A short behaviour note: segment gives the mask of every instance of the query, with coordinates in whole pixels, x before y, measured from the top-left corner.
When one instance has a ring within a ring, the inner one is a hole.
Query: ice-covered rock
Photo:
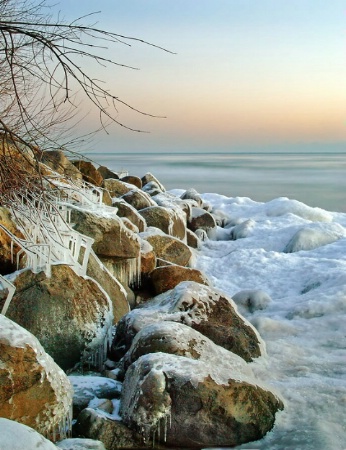
[[[192,207],[192,213],[191,217],[188,221],[188,228],[194,231],[200,229],[205,231],[208,233],[216,228],[216,223],[214,218],[211,213],[201,208]]]
[[[144,219],[138,212],[135,208],[123,200],[121,199],[113,199],[113,206],[116,207],[117,211],[117,215],[120,217],[125,217],[130,220],[133,224],[137,226],[139,232],[143,232],[147,226],[145,221]]]
[[[112,217],[107,217],[93,212],[79,209],[81,210],[73,210],[71,215],[75,230],[94,239],[92,248],[98,256],[110,258],[138,258],[140,249],[140,245],[136,234],[130,231],[123,223],[120,218],[116,216],[115,211]]]
[[[162,321],[147,325],[139,331],[133,340],[132,344],[125,356],[123,362],[125,371],[135,360],[142,356],[151,353],[166,353],[204,361],[208,363],[220,367],[220,371],[227,371],[234,376],[238,372],[244,375],[253,376],[250,366],[239,356],[231,352],[216,344],[208,338],[192,328],[179,322]]]
[[[122,177],[121,176],[121,181],[131,184],[139,189],[143,188],[142,187],[142,179],[134,175],[126,175]]]
[[[52,266],[52,275],[50,279],[42,272],[35,274],[28,270],[18,274],[14,282],[16,291],[7,312],[8,317],[27,329],[38,338],[45,349],[64,370],[70,369],[82,359],[93,357],[98,354],[102,360],[104,352],[107,348],[107,341],[113,321],[113,308],[109,297],[99,284],[91,279],[78,276],[69,266],[63,265]]]
[[[179,322],[189,326],[206,336],[214,342],[240,356],[248,362],[265,352],[264,344],[253,326],[237,313],[236,306],[232,300],[213,288],[191,281],[186,281],[181,283],[173,289],[155,297],[138,308],[132,311],[122,318],[117,327],[115,339],[112,346],[113,355],[118,358],[124,355],[131,345],[134,337],[143,327],[149,324],[161,321],[170,321]]]
[[[11,239],[7,233],[0,228],[0,273],[3,275],[8,274],[13,272],[17,269],[16,264],[16,254],[20,249],[15,245],[13,248],[13,256],[12,258]],[[6,208],[0,206],[0,224],[3,226],[13,234],[20,238],[23,238],[23,234],[19,231],[17,226],[11,217],[10,211]]]
[[[140,189],[134,188],[132,190],[121,196],[121,198],[131,205],[136,209],[139,210],[152,206],[157,206],[157,205],[154,200],[153,201],[150,195]]]
[[[96,186],[101,186],[103,182],[103,178],[101,174],[90,161],[80,160],[75,160],[77,161],[73,161],[74,166],[81,172],[83,179],[84,180]]]
[[[159,233],[155,232],[151,234],[141,234],[141,237],[149,242],[158,258],[162,259],[171,263],[183,266],[187,266],[192,258],[192,252],[190,248],[184,243],[180,240],[172,236],[165,235],[163,232]]]
[[[159,267],[152,271],[150,276],[156,295],[163,293],[176,287],[180,282],[187,281],[192,281],[206,285],[210,285],[210,283],[206,276],[200,271],[196,269],[189,268],[176,265],[167,265]]]
[[[195,360],[181,356],[171,355],[163,353],[153,353],[139,357],[128,369],[125,377],[121,400],[121,413],[125,424],[143,434],[145,440],[151,439],[172,447],[199,447],[233,446],[259,439],[273,427],[276,412],[284,407],[282,403],[273,393],[257,384],[255,379],[242,371],[241,366],[224,370],[222,362]]]
[[[152,226],[160,229],[167,234],[176,237],[180,239],[185,240],[186,236],[186,216],[183,210],[179,208],[175,208],[173,209],[160,206],[153,206],[140,210],[139,212],[145,220],[148,226]]]
[[[57,437],[65,437],[71,429],[72,395],[72,387],[66,375],[54,361],[45,351],[37,339],[29,332],[16,323],[0,314],[0,413],[3,418],[11,419],[29,426],[45,436],[53,439]],[[13,423],[0,418],[0,448],[5,450],[13,448],[11,442],[16,441],[12,444],[17,446],[17,437],[23,432],[32,433],[40,441],[44,441],[42,437],[38,438],[33,431],[18,427]],[[20,449],[37,448],[29,445],[27,441]]]
[[[131,190],[133,187],[132,185],[121,181],[118,179],[112,178],[108,178],[103,180],[104,188],[108,190],[112,198],[113,197],[120,197]]]
[[[80,180],[83,178],[81,173],[66,156],[64,152],[60,150],[53,150],[51,151],[46,151],[42,152],[41,158],[41,162],[55,171],[62,175],[64,175],[69,178]]]
[[[153,182],[157,184],[161,192],[165,192],[165,188],[164,187],[158,179],[152,174],[148,172],[141,178],[142,182],[143,187],[144,186],[151,182]]]
[[[129,429],[119,418],[117,419],[99,411],[91,408],[86,408],[79,414],[76,425],[76,432],[80,435],[88,438],[102,441],[107,450],[112,450],[117,448],[130,449],[143,448],[143,441],[141,435],[132,430]]]

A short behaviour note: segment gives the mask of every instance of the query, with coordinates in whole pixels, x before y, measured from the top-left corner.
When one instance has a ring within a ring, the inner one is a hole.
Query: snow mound
[[[295,233],[286,246],[284,250],[285,253],[292,253],[304,250],[306,251],[315,249],[328,244],[332,243],[336,241],[345,235],[345,230],[341,225],[337,224],[314,224],[312,225],[301,229]]]
[[[31,450],[35,449],[44,450],[57,450],[57,447],[50,441],[45,438],[33,429],[25,425],[4,418],[0,418],[0,450]]]
[[[239,292],[232,296],[233,299],[239,308],[241,312],[248,312],[252,313],[257,310],[262,310],[266,308],[272,300],[270,296],[266,292],[262,290],[244,290]]]
[[[273,200],[265,204],[265,209],[267,216],[282,216],[288,214],[293,214],[300,217],[313,222],[331,222],[333,218],[332,214],[320,208],[316,207],[312,207],[308,206],[303,203],[296,200],[292,200],[284,197],[282,197]]]
[[[61,441],[56,444],[57,447],[64,450],[106,450],[103,443],[100,441],[91,439],[81,438],[69,438],[71,439],[66,439]]]
[[[235,240],[248,237],[255,225],[255,221],[251,219],[249,219],[237,225],[231,230],[230,237],[231,239]]]

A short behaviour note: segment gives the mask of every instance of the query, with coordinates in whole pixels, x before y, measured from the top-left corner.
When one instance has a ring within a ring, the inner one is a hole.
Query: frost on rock
[[[180,322],[197,330],[218,344],[236,353],[251,362],[252,358],[265,354],[265,346],[254,327],[245,319],[237,313],[236,305],[231,299],[224,296],[218,291],[204,285],[191,281],[186,281],[180,283],[173,289],[155,297],[139,308],[132,311],[122,318],[117,328],[115,343],[116,350],[125,353],[129,348],[135,335],[145,326],[152,323],[162,321]]]
[[[45,404],[45,409],[40,412],[36,419],[36,429],[46,436],[52,437],[55,441],[57,436],[66,437],[70,432],[72,428],[72,401],[73,391],[70,383],[66,375],[63,371],[45,351],[35,336],[14,322],[0,314],[0,340],[2,344],[12,347],[19,348],[24,348],[28,347],[32,348],[36,355],[37,363],[42,367],[41,376],[41,384],[46,378],[49,383],[50,387],[54,393],[55,398],[53,402]],[[30,416],[30,404],[27,404],[27,415]],[[7,363],[0,365],[3,367]],[[26,446],[21,448],[30,448]]]
[[[121,400],[121,414],[126,425],[142,433],[145,440],[164,442],[178,446],[195,447],[207,445],[234,445],[260,437],[272,427],[276,410],[282,408],[282,403],[275,395],[256,384],[256,380],[250,376],[245,362],[237,364],[234,370],[230,370],[231,366],[223,367],[223,360],[195,360],[180,356],[162,353],[153,353],[142,356],[130,366],[126,374]],[[195,432],[191,433],[192,426]]]
[[[237,380],[246,379],[250,382],[255,382],[251,367],[239,356],[217,345],[208,338],[197,331],[183,324],[175,322],[164,321],[155,323],[147,326],[140,330],[135,337],[130,348],[125,357],[125,364],[128,366],[144,354],[155,353],[159,352],[172,354],[202,361],[209,366],[216,368],[213,378],[217,383],[222,384],[230,377]]]
[[[109,308],[102,311],[103,315],[102,320],[89,324],[85,324],[85,327],[90,329],[89,333],[92,338],[83,352],[83,355],[81,359],[82,362],[87,362],[91,366],[95,367],[101,370],[103,369],[103,365],[107,358],[107,353],[112,341],[112,329],[114,315],[113,314],[113,304],[108,294],[96,280],[86,277],[86,278],[90,279],[97,285],[104,295],[107,301]]]

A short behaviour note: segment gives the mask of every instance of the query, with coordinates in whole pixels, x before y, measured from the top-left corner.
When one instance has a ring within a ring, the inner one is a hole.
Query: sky
[[[140,38],[170,50],[173,54],[136,42],[130,47],[120,44],[107,50],[106,55],[118,62],[140,68],[135,70],[110,66],[106,68],[87,66],[94,76],[105,81],[105,85],[120,98],[138,109],[164,118],[150,118],[120,109],[117,119],[130,127],[138,128],[149,133],[136,133],[114,126],[109,127],[109,135],[102,133],[89,145],[92,150],[122,152],[240,151],[244,150],[264,151],[288,149],[343,150],[346,139],[346,3],[340,0],[197,0],[99,0],[95,6],[95,0],[61,0],[55,7],[68,20],[96,11],[101,13],[83,20],[86,24],[96,21],[98,27],[124,35]],[[89,130],[98,120],[95,112],[89,115],[82,129]]]

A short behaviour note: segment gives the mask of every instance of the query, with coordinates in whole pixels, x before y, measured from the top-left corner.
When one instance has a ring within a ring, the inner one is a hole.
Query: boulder
[[[97,170],[101,175],[104,180],[107,179],[111,178],[114,179],[119,179],[119,177],[115,172],[111,171],[108,167],[104,166],[100,166]]]
[[[52,437],[60,429],[64,430],[69,420],[70,409],[72,402],[72,388],[66,375],[45,351],[37,339],[28,331],[5,316],[0,315],[0,405],[1,417],[14,420],[33,428],[38,432],[48,437]],[[2,428],[0,435],[0,448],[9,449],[14,447],[2,445],[5,432]],[[8,427],[13,430],[14,425],[7,423]],[[26,445],[20,448],[35,448]]]
[[[152,353],[166,353],[204,361],[222,366],[220,370],[232,373],[241,369],[242,373],[254,377],[253,373],[249,365],[240,357],[217,345],[208,338],[192,328],[179,322],[163,321],[153,323],[143,327],[134,338],[130,348],[124,357],[122,362],[125,370],[141,356]]]
[[[56,172],[69,178],[78,180],[82,180],[83,177],[81,173],[66,156],[64,152],[60,150],[54,150],[42,152],[41,161]]]
[[[123,223],[126,227],[128,229],[134,233],[139,233],[139,230],[137,226],[127,218],[126,217],[122,217],[121,219]]]
[[[127,369],[121,399],[121,413],[124,423],[132,429],[143,433],[145,440],[151,439],[170,447],[229,447],[260,439],[274,426],[276,412],[283,408],[283,404],[274,394],[258,383],[239,366],[232,370],[223,370],[223,361],[194,360],[186,357],[159,353],[152,353],[140,357]]]
[[[167,192],[163,192],[153,196],[153,200],[157,203],[157,205],[171,209],[177,209],[181,215],[181,209],[185,213],[187,222],[191,217],[191,210],[192,206],[197,206],[197,203],[191,200],[183,200],[179,197],[176,196],[171,193]]]
[[[9,420],[9,419],[0,417],[0,450],[29,450],[33,449],[46,450],[56,450],[57,448],[54,444],[32,428],[22,424],[14,420]]]
[[[188,223],[188,228],[193,231],[195,231],[199,229],[208,232],[212,230],[216,229],[216,223],[214,217],[207,211],[201,208],[192,207],[192,215]]]
[[[186,240],[186,216],[184,212],[180,209],[173,209],[167,208],[160,206],[153,206],[139,210],[139,212],[146,222],[147,226],[150,226],[158,228],[167,234],[178,238],[182,240]]]
[[[110,258],[136,258],[139,256],[140,246],[137,235],[130,231],[115,214],[110,217],[106,217],[100,216],[95,213],[73,209],[71,216],[72,220],[75,224],[73,228],[77,231],[94,239],[92,248],[98,256]]]
[[[160,182],[154,175],[150,173],[146,173],[141,179],[143,187],[144,186],[148,184],[148,183],[153,182],[158,186],[161,192],[165,192],[166,189],[164,187]]]
[[[114,322],[116,324],[124,314],[130,311],[128,300],[127,302],[127,293],[121,284],[102,263],[93,251],[91,251],[87,268],[87,275],[99,283],[108,295],[112,303],[113,308]]]
[[[209,285],[209,282],[207,278],[203,273],[196,269],[189,268],[176,265],[170,265],[166,266],[162,266],[157,268],[151,272],[151,278],[154,288],[156,295],[160,294],[176,287],[180,282],[187,281],[192,281],[206,285]]]
[[[112,305],[108,297],[95,281],[78,276],[69,266],[63,265],[52,266],[52,275],[50,279],[42,272],[35,274],[28,270],[18,274],[14,282],[16,291],[7,311],[7,316],[28,330],[38,338],[45,349],[64,370],[70,369],[82,359],[86,359],[102,351],[113,321]]]
[[[103,189],[102,194],[102,203],[107,206],[113,206],[113,202],[108,190]]]
[[[171,263],[183,266],[187,266],[191,259],[192,255],[192,251],[188,246],[178,239],[171,236],[166,235],[162,234],[151,234],[147,236],[143,236],[144,239],[147,240],[152,247],[157,257]]]
[[[191,281],[182,282],[173,289],[155,297],[129,313],[120,320],[112,346],[112,354],[115,359],[121,358],[131,346],[134,336],[146,325],[161,321],[170,321],[183,323],[198,331],[218,345],[238,355],[248,362],[265,353],[264,344],[254,327],[241,316],[237,312],[234,302],[223,294],[213,288]]]
[[[130,191],[133,187],[132,185],[126,183],[114,178],[106,178],[108,179],[104,179],[103,185],[105,189],[107,189],[112,197],[120,197],[124,194]]]
[[[162,192],[162,191],[157,183],[153,181],[150,181],[152,182],[148,182],[144,187],[143,185],[142,190],[151,196],[154,196]]]
[[[142,187],[142,182],[141,178],[132,175],[128,175],[121,178],[122,181],[133,185],[139,189],[143,188]]]
[[[190,188],[187,190],[181,195],[181,199],[186,200],[193,200],[197,203],[198,207],[203,208],[204,203],[199,193],[193,188]]]
[[[137,210],[139,210],[152,206],[157,206],[157,204],[151,199],[150,195],[149,195],[143,191],[138,189],[132,189],[132,190],[121,196],[121,198],[131,205]]]
[[[3,275],[11,273],[17,270],[16,255],[20,249],[17,245],[14,245],[13,250],[13,261],[11,254],[11,239],[7,233],[0,228],[0,273]],[[12,220],[11,215],[9,210],[3,207],[0,207],[0,224],[4,226],[9,231],[16,236],[21,239],[25,238],[24,237],[17,227],[14,221]]]
[[[141,240],[141,273],[143,277],[143,275],[147,275],[150,273],[155,269],[157,260],[155,252],[153,251],[153,247],[146,241],[145,240]]]
[[[147,226],[145,221],[144,219],[135,208],[123,200],[119,199],[115,199],[117,200],[113,201],[113,206],[118,209],[117,210],[117,215],[120,217],[125,217],[130,220],[133,224],[137,226],[139,232],[143,232]]]
[[[91,408],[86,408],[79,414],[75,428],[78,435],[101,441],[107,450],[113,450],[118,448],[127,449],[143,448],[143,441],[142,436],[134,431],[129,429],[121,420],[108,417],[104,414]]]
[[[90,161],[80,160],[75,160],[77,161],[73,161],[73,165],[82,173],[83,180],[93,184],[94,185],[100,187],[103,183],[103,178],[101,174],[100,173]]]
[[[189,247],[197,249],[201,247],[201,241],[198,236],[194,232],[187,228],[186,231],[186,240]]]

